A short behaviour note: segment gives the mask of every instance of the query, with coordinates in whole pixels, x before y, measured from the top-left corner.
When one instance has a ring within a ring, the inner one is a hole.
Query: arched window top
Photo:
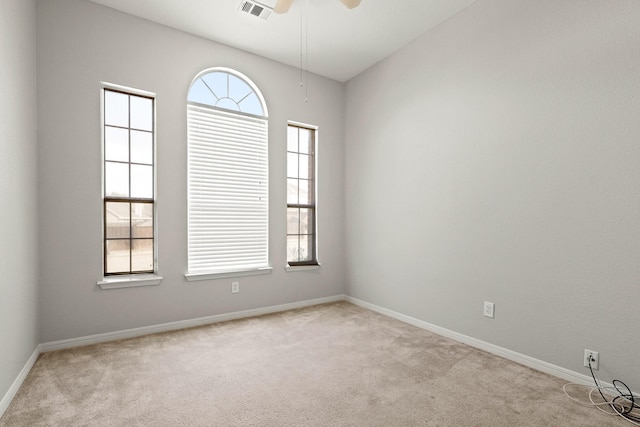
[[[267,118],[267,111],[265,101],[255,84],[244,75],[234,70],[226,68],[212,68],[199,73],[193,81],[188,91],[188,101],[206,105],[221,109],[263,117]]]

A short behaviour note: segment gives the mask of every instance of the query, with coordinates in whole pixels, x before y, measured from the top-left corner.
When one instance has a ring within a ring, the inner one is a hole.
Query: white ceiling
[[[265,20],[239,11],[240,0],[90,0],[127,13],[247,51],[296,67],[300,67],[301,38],[301,21],[308,19],[307,66],[310,71],[342,82],[350,79],[476,1],[472,0],[362,0],[359,7],[349,10],[338,0],[296,0],[287,14],[280,15],[273,13]],[[273,6],[277,0],[261,0],[264,5]],[[302,19],[304,9],[308,10],[307,18]]]

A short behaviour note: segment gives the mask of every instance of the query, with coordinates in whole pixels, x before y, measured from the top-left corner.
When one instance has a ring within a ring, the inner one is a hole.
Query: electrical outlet
[[[239,282],[237,281],[233,281],[231,285],[231,292],[234,293],[238,293],[239,291]]]
[[[494,313],[495,305],[494,303],[485,301],[484,304],[484,310],[483,312],[484,316],[491,318],[494,318]]]
[[[594,370],[598,370],[599,366],[599,354],[598,352],[585,349],[584,352],[584,358],[583,363],[585,367],[589,367],[589,360],[591,360],[591,366]]]

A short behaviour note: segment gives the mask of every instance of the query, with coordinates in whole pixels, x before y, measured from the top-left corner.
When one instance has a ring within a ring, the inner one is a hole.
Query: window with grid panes
[[[316,130],[311,128],[289,124],[287,135],[287,261],[290,266],[309,265],[317,265],[316,236],[316,204],[315,183],[316,179],[315,164]]]
[[[104,85],[102,90],[103,134],[103,214],[104,230],[103,234],[104,276],[146,273],[153,273],[155,269],[155,190],[154,186],[155,104],[154,95],[145,92]]]

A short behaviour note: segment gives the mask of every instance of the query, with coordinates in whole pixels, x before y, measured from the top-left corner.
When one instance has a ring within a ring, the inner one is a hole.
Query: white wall
[[[41,340],[45,342],[279,304],[342,294],[344,290],[342,190],[343,186],[343,132],[344,90],[342,84],[315,76],[310,77],[310,102],[305,104],[297,70],[259,57],[143,20],[82,0],[40,0],[37,4],[38,28],[38,102],[41,235]],[[263,93],[269,109],[270,169],[270,255],[274,271],[269,275],[239,278],[240,294],[230,294],[231,279],[187,283],[184,278],[187,263],[186,148],[186,95],[191,80],[199,71],[214,66],[224,66],[238,70],[253,80]],[[164,278],[160,286],[103,291],[95,284],[101,277],[101,175],[99,90],[101,80],[157,93],[157,133],[159,272]],[[319,271],[285,273],[286,197],[285,167],[287,119],[320,126],[319,169],[319,252],[323,265]]]
[[[637,331],[640,314],[640,3],[635,0],[538,0],[534,1],[482,0],[346,84],[346,165],[347,293],[354,297],[587,375],[581,363],[584,348],[599,351],[602,379],[620,379],[640,391],[640,342]],[[481,316],[484,299],[496,303],[496,317],[492,320]]]
[[[0,207],[0,270],[3,274],[0,283],[0,401],[7,392],[39,342],[37,314],[38,304],[38,281],[37,152],[36,109],[36,34],[35,1],[17,0],[0,0]]]

